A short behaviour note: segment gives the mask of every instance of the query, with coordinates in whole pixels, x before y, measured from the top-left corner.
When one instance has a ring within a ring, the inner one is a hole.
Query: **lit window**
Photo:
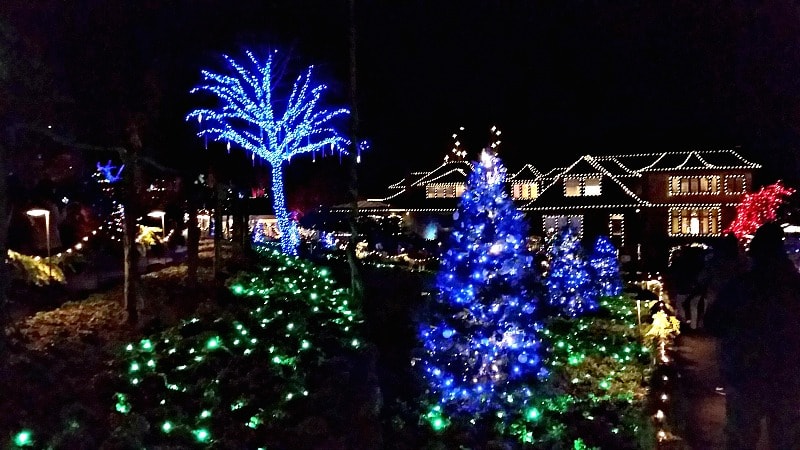
[[[601,195],[600,177],[591,177],[585,179],[584,184],[584,196],[597,196]]]
[[[746,180],[744,175],[727,175],[725,178],[725,190],[726,194],[741,194],[745,193]]]
[[[612,242],[618,247],[623,246],[624,242],[624,214],[610,214],[609,219],[609,236]]]
[[[435,185],[426,185],[426,198],[436,198],[437,194]]]
[[[672,176],[669,182],[669,191],[670,195],[712,194],[719,194],[719,176]]]
[[[451,198],[460,197],[465,190],[465,185],[462,183],[456,183],[454,184],[430,184],[426,185],[426,198]]]
[[[672,208],[670,211],[670,235],[690,235],[694,236],[705,235],[715,235],[719,233],[719,219],[720,213],[718,208]]]
[[[581,187],[579,179],[564,179],[565,185],[565,196],[581,196]]]
[[[536,198],[538,191],[536,183],[526,183],[522,184],[520,183],[518,184],[513,184],[511,188],[511,194],[513,199],[518,200],[523,200],[532,199]]]
[[[570,225],[573,229],[577,231],[578,235],[582,237],[583,216],[543,216],[543,227],[546,234],[552,233],[561,229],[565,226]]]

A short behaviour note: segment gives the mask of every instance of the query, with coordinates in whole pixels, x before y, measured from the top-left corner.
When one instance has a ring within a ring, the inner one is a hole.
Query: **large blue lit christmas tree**
[[[214,109],[201,108],[193,111],[187,116],[187,120],[197,120],[200,124],[199,136],[226,143],[229,150],[232,143],[250,154],[254,161],[257,157],[267,162],[271,169],[273,207],[281,234],[281,246],[285,254],[296,254],[299,243],[299,232],[287,209],[284,196],[283,169],[294,155],[308,153],[324,155],[326,151],[345,153],[350,141],[336,129],[337,120],[350,114],[347,108],[326,109],[320,106],[320,101],[327,85],[312,82],[313,65],[309,67],[296,78],[290,93],[283,95],[277,90],[281,85],[281,65],[273,52],[260,61],[251,51],[246,51],[247,58],[237,61],[227,55],[223,56],[229,67],[228,74],[218,74],[206,70],[202,71],[203,84],[190,92],[206,92],[216,97],[219,106]]]
[[[591,254],[589,256],[589,265],[591,269],[591,277],[596,290],[600,296],[618,296],[622,291],[622,280],[620,274],[620,267],[616,248],[607,236],[599,235],[595,240]]]
[[[512,409],[522,414],[527,409],[536,417],[530,386],[545,374],[540,357],[535,289],[537,282],[532,255],[526,248],[527,225],[523,216],[504,191],[506,171],[499,158],[490,150],[483,152],[479,161],[475,163],[454,217],[454,223],[436,280],[437,294],[428,317],[430,322],[422,324],[419,331],[424,353],[419,362],[423,375],[428,382],[429,392],[435,404],[428,417],[434,429],[442,427],[449,415],[464,413],[479,414],[494,411],[501,415]]]
[[[548,249],[548,258],[549,264],[545,278],[549,304],[560,314],[573,317],[598,309],[598,293],[590,276],[589,266],[577,231],[571,226],[567,225],[555,231]]]

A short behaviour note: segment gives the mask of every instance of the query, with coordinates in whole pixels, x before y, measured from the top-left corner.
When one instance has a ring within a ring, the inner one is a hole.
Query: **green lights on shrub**
[[[525,412],[525,416],[526,420],[531,421],[538,421],[541,417],[541,412],[538,408],[534,407],[530,407],[532,408],[528,408]]]
[[[211,338],[206,342],[206,349],[210,350],[214,350],[220,347],[221,346],[221,342],[219,336],[215,336]]]
[[[256,429],[262,422],[261,418],[257,416],[252,416],[249,421],[247,425],[250,428]]]
[[[335,352],[347,351],[364,346],[356,327],[362,320],[358,311],[348,308],[349,290],[335,287],[329,271],[277,252],[257,250],[263,257],[263,266],[252,272],[240,272],[229,280],[228,289],[240,300],[223,314],[195,317],[154,337],[129,344],[120,370],[127,374],[130,403],[125,394],[117,394],[117,411],[127,414],[132,411],[142,414],[153,425],[154,442],[168,446],[185,437],[184,429],[198,443],[209,444],[222,437],[211,435],[217,428],[229,430],[231,426],[240,428],[231,432],[245,433],[262,426],[267,417],[280,418],[286,416],[289,403],[300,396],[308,396],[307,376]],[[148,392],[146,397],[161,400],[156,407],[139,410],[138,397],[130,394],[142,388],[143,380],[160,380],[150,385],[155,392]],[[253,371],[270,370],[270,378],[249,378],[244,375]],[[224,384],[226,366],[242,372]],[[273,390],[274,396],[261,396],[265,389]],[[192,377],[191,373],[203,373],[201,378]],[[273,363],[264,369],[263,360]]]
[[[116,393],[115,396],[116,403],[115,406],[115,410],[123,414],[126,414],[130,412],[131,407],[129,403],[126,395],[122,393]]]
[[[153,345],[151,340],[147,339],[144,339],[140,341],[140,346],[143,351],[147,351],[148,352],[153,350]]]
[[[200,428],[200,429],[193,430],[192,433],[197,441],[201,443],[205,443],[209,442],[211,438],[211,434],[208,430],[204,428]]]
[[[13,438],[13,442],[15,446],[22,447],[28,447],[33,445],[33,434],[30,430],[24,429],[16,434]]]
[[[433,430],[437,432],[444,430],[449,424],[449,422],[442,412],[441,406],[437,405],[432,408],[425,416],[425,418],[428,422]]]

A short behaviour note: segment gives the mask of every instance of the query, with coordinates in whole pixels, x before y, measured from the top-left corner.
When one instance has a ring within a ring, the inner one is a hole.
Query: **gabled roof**
[[[615,157],[611,157],[595,156],[594,161],[599,164],[610,173],[618,178],[633,177],[641,177],[641,174],[631,169],[623,164]]]
[[[429,174],[431,171],[417,171],[415,172],[411,172],[408,176],[393,184],[387,187],[390,189],[403,189],[406,185],[406,181],[407,179],[409,184],[410,184],[419,179]]]
[[[551,180],[555,179],[555,178],[569,168],[566,167],[558,167],[550,170],[542,175],[543,180]]]
[[[615,159],[622,165],[638,172],[649,172],[700,169],[704,170],[715,169],[719,170],[740,169],[759,169],[761,165],[747,160],[734,150],[724,149],[722,150],[700,150],[673,152],[649,153],[598,157],[598,159]]]
[[[535,181],[542,177],[543,174],[535,167],[530,164],[525,164],[519,171],[512,175],[507,178],[507,181],[512,182],[531,181]]]
[[[435,184],[450,183],[466,183],[469,173],[461,168],[455,168],[445,173],[443,173],[420,184],[421,185]]]
[[[424,175],[411,183],[410,186],[415,186],[424,185],[437,180],[441,177],[448,175],[455,171],[460,171],[463,175],[465,181],[467,176],[472,170],[472,164],[467,161],[451,161],[441,164],[440,166]]]
[[[649,203],[638,196],[623,183],[613,174],[606,169],[591,156],[583,156],[555,177],[556,178],[540,192],[539,196],[521,207],[522,210],[539,210],[562,209],[588,207],[597,208],[632,207],[645,206]],[[601,196],[580,196],[568,197],[564,195],[564,180],[572,177],[601,176]]]

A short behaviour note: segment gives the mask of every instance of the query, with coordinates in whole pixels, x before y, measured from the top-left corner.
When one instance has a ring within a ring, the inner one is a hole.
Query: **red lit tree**
[[[784,203],[786,198],[794,193],[795,189],[783,186],[780,180],[775,183],[763,187],[757,192],[745,195],[742,201],[737,207],[737,216],[724,233],[733,233],[739,240],[748,235],[752,235],[759,226],[776,219],[779,206]]]

